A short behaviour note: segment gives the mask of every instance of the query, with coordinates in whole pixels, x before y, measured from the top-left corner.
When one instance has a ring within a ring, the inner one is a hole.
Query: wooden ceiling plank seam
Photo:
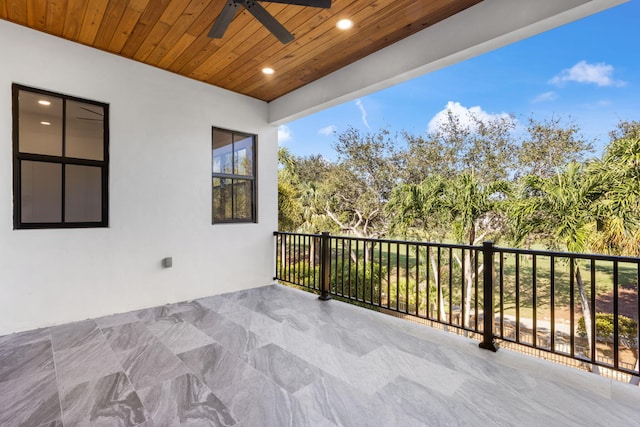
[[[234,61],[233,63],[227,64],[216,64],[215,68],[209,70],[210,78],[221,81],[227,76],[243,64],[252,64],[253,68],[260,70],[265,66],[271,64],[261,63],[257,63],[254,61]],[[274,7],[268,12],[276,16],[274,17],[286,27],[289,21],[302,13],[301,7],[289,7],[285,6],[276,11]],[[241,43],[234,51],[241,57],[246,57],[251,58],[261,54],[260,44]],[[258,27],[257,34],[262,34],[264,38],[275,37],[257,21],[255,23]],[[282,49],[274,46],[286,46],[278,41],[267,48],[262,50]],[[247,72],[246,68],[244,71]]]
[[[28,0],[26,4],[27,12],[27,25],[31,28],[37,29],[43,31],[46,24],[47,0]]]
[[[150,0],[130,0],[128,7],[129,8],[141,14],[144,13],[148,5]]]
[[[124,12],[116,30],[107,48],[107,50],[113,53],[120,53],[122,50],[128,38],[131,34],[143,14],[139,10],[129,7],[127,7]]]
[[[166,53],[158,64],[159,67],[165,69],[179,57],[184,51],[189,46],[195,41],[195,37],[190,34],[185,32],[179,40],[174,44],[173,48]]]
[[[278,86],[290,70],[305,63],[303,59],[311,50],[312,52],[321,47],[326,48],[331,41],[337,37],[348,37],[350,33],[343,32],[336,29],[333,22],[327,19],[325,23],[299,35],[284,55],[273,52],[267,52],[274,56],[278,55],[281,59],[275,63],[278,75],[283,77],[278,79]],[[377,2],[372,5],[367,6],[363,3],[350,4],[345,8],[338,12],[334,12],[334,15],[348,16],[354,19],[358,19],[358,14],[365,10],[370,10],[369,7],[374,7]],[[252,83],[259,84],[264,78],[258,72],[251,75],[244,74],[240,79],[235,79],[234,83],[231,87],[241,88],[247,84],[249,79],[252,79]],[[272,81],[270,86],[274,85],[276,81]]]
[[[49,1],[48,3],[46,19],[46,32],[58,36],[62,36],[66,14],[67,1],[59,0],[57,1]]]
[[[133,58],[135,54],[152,31],[154,26],[165,9],[171,0],[154,0],[148,4],[121,51],[121,55],[129,58]]]
[[[200,37],[205,30],[207,35],[214,22],[220,13],[225,4],[217,2],[213,1],[214,2],[209,2],[207,6],[187,30],[188,33],[196,37]]]
[[[327,49],[317,51],[310,47],[304,54],[304,59],[309,65],[305,67],[292,68],[288,67],[284,72],[297,71],[293,81],[281,81],[279,91],[284,86],[288,86],[288,90],[291,91],[309,82],[307,77],[310,73],[326,75],[346,65],[341,59],[345,53],[358,52],[359,56],[350,58],[350,62],[360,59],[374,52],[391,43],[385,42],[383,36],[381,41],[372,41],[365,38],[354,38],[355,42],[348,40],[344,41],[349,44],[349,48],[340,45],[336,38],[329,40],[324,39]],[[375,19],[382,17],[386,25],[379,25],[384,28],[390,28],[394,26],[407,27],[404,25],[395,23],[398,19],[398,14],[404,14],[403,9],[397,4],[392,4],[375,14]],[[356,18],[357,25],[366,28],[376,27],[372,21],[373,17],[368,13],[363,19]],[[256,90],[264,92],[267,88],[260,85],[257,81],[252,84],[244,86],[243,91],[252,92]],[[423,16],[431,12],[432,3],[428,11],[424,11]],[[423,18],[413,15],[414,20]],[[383,34],[379,30],[375,34]],[[320,69],[316,64],[322,64]],[[231,90],[237,89],[231,85]]]
[[[179,0],[174,0],[169,3],[153,26],[149,34],[135,53],[134,58],[139,61],[152,65],[148,62],[148,58],[169,32],[179,17],[184,11],[189,3],[187,2]]]
[[[246,11],[241,11],[235,18],[225,33],[224,37],[224,41],[216,52],[216,56],[208,58],[195,69],[190,72],[188,76],[201,76],[205,80],[211,76],[211,71],[217,68],[225,67],[232,62],[231,59],[237,59],[239,54],[248,43],[260,43],[267,39],[267,32],[260,32],[264,27]],[[280,10],[286,6],[278,4]]]
[[[129,0],[110,0],[99,28],[97,36],[94,43],[95,47],[102,50],[107,50],[107,49],[111,42],[127,7]]]
[[[283,61],[277,63],[277,74],[284,77],[276,83],[272,81],[271,87],[275,84],[280,85],[287,75],[293,70],[299,69],[302,64],[308,64],[309,58],[313,58],[320,51],[320,47],[333,50],[338,45],[343,42],[348,41],[353,36],[353,32],[344,32],[337,30],[333,24],[329,25],[321,26],[300,36],[296,46],[289,54],[295,56],[295,61]],[[366,6],[361,2],[359,8],[355,5],[351,8],[343,11],[343,15],[347,15],[357,23],[364,19],[364,16],[368,15],[371,7],[376,7],[377,1],[374,5]],[[254,79],[250,87],[257,87],[263,79],[257,72],[252,75],[246,75],[229,86],[233,90],[243,90],[248,93],[247,79]]]
[[[187,30],[187,33],[194,36],[194,41],[168,67],[169,71],[179,73],[182,68],[193,61],[198,61],[198,57],[204,52],[206,53],[216,51],[219,47],[219,40],[207,38],[207,35],[215,19],[220,14],[220,4],[217,2],[209,2],[209,4]]]
[[[159,64],[167,53],[171,50],[174,57],[176,53],[174,47],[186,32],[186,31],[202,12],[206,7],[209,1],[201,0],[192,0],[191,2],[184,11],[177,19],[169,31],[147,59],[147,63],[151,65]]]
[[[68,0],[69,2],[66,12],[66,17],[64,23],[62,35],[65,39],[77,41],[82,24],[82,20],[85,14],[88,3],[83,0]]]
[[[162,39],[167,34],[170,29],[170,25],[159,21],[153,26],[153,28],[140,47],[136,52],[132,58],[136,60],[145,63],[147,58],[151,53],[155,47]]]
[[[307,50],[304,58],[308,65],[307,67],[287,68],[285,72],[296,71],[291,81],[284,80],[279,82],[278,93],[285,90],[292,91],[316,79],[308,76],[313,75],[326,75],[389,45],[401,39],[389,40],[379,35],[378,40],[372,41],[366,38],[356,38],[352,41],[348,39],[349,48],[342,48],[339,43],[335,44],[327,40],[327,49],[317,52],[313,49]],[[398,14],[404,14],[402,8],[391,6],[379,11],[376,16],[382,16],[385,24],[380,26],[384,28],[393,28],[394,25],[404,29],[408,26],[395,24],[398,19]],[[251,84],[246,85],[241,89],[249,93],[253,93],[262,99],[264,98],[272,100],[270,96],[265,95],[268,89],[265,85],[261,85],[258,80]],[[371,22],[371,17],[358,21],[357,25],[369,28],[375,25]],[[413,16],[413,20],[421,20],[422,16]],[[427,15],[432,11],[430,7],[423,15]],[[231,90],[238,89],[230,85]],[[359,52],[355,57],[352,52]],[[403,38],[411,34],[403,34]],[[344,61],[344,57],[348,57],[348,61]],[[379,30],[376,34],[382,34]]]
[[[284,45],[278,41],[278,43],[274,43],[266,49],[260,49],[263,43],[256,43],[252,44],[244,43],[241,49],[234,50],[241,57],[253,58],[251,60],[245,61],[235,61],[222,67],[218,66],[216,74],[211,77],[219,81],[226,80],[229,74],[238,69],[250,64],[254,71],[259,70],[268,65],[272,66],[273,64],[266,61],[259,62],[255,60],[256,56],[271,58],[271,56],[262,51],[280,50]],[[307,21],[309,17],[313,16],[313,12],[309,13],[309,8],[292,7],[286,7],[279,13],[273,16],[286,27],[296,18]],[[274,37],[258,22],[260,27],[258,31],[265,35],[264,37]],[[245,74],[249,69],[244,69]]]
[[[94,0],[88,5],[83,19],[79,37],[78,38],[79,42],[87,45],[92,46],[98,32],[103,16],[108,4],[108,0]]]
[[[253,45],[246,51],[244,56],[248,59],[244,62],[238,61],[226,68],[224,74],[220,76],[220,80],[231,82],[239,76],[246,74],[248,69],[260,71],[264,65],[268,65],[277,70],[277,66],[283,57],[287,57],[292,58],[287,54],[296,42],[295,40],[287,45],[279,44],[273,44],[266,49],[258,44]],[[315,19],[321,15],[316,11],[309,8],[292,8],[288,10],[298,12],[285,21],[284,15],[278,15],[277,19],[281,21],[287,27],[296,28]]]
[[[28,25],[28,20],[27,7],[25,1],[15,0],[9,0],[6,7],[7,11],[7,15],[10,20],[15,23],[22,25]]]

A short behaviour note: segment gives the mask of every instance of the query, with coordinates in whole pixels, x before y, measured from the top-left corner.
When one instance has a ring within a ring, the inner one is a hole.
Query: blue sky
[[[582,130],[583,135],[594,142],[598,154],[608,141],[608,133],[621,120],[640,120],[640,0],[633,0],[625,4],[598,14],[384,90],[289,123],[279,129],[280,143],[296,155],[321,154],[330,159],[336,158],[332,146],[336,131],[341,132],[349,126],[365,131],[374,131],[384,127],[394,131],[406,130],[415,134],[425,134],[432,120],[449,105],[460,111],[472,109],[480,114],[513,114],[521,124],[530,116],[539,119],[549,118],[553,114],[571,118]]]

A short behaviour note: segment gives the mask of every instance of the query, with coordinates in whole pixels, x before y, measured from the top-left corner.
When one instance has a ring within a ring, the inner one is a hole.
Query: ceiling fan
[[[284,44],[290,42],[294,39],[293,35],[270,14],[255,0],[228,0],[211,29],[208,36],[212,38],[221,38],[238,11],[239,6],[243,7],[259,21]],[[331,8],[331,0],[260,0],[275,3],[322,8]]]

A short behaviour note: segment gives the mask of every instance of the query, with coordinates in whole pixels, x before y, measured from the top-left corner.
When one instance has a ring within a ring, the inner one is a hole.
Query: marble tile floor
[[[493,353],[478,348],[477,342],[336,301],[319,301],[315,295],[278,285],[269,286],[0,337],[0,426],[146,426],[386,426],[625,426],[638,425],[640,414],[640,388],[504,350]]]

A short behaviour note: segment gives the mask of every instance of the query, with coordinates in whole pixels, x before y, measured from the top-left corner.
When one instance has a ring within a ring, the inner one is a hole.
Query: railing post
[[[493,276],[494,268],[494,251],[493,242],[487,241],[483,243],[483,262],[484,266],[483,279],[483,326],[483,341],[479,344],[480,348],[490,350],[495,352],[498,348],[498,344],[494,339],[494,296]]]
[[[321,237],[321,246],[320,273],[320,285],[321,293],[318,299],[325,300],[331,300],[329,285],[330,287],[330,236],[329,232],[322,232]]]

